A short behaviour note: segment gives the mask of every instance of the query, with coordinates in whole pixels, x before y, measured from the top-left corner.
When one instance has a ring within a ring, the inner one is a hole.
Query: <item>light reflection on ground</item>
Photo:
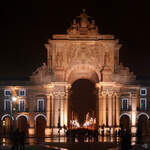
[[[65,137],[59,137],[61,138],[57,137],[51,137],[47,138],[27,138],[26,143],[27,144],[32,145],[40,143],[44,143],[57,142],[67,142],[67,138]],[[113,137],[106,136],[104,137],[100,136],[99,138],[99,142],[114,142],[118,143],[120,141],[119,137],[115,137],[117,138]],[[8,145],[10,145],[10,140],[7,138],[1,138],[0,141],[0,143],[7,146]],[[89,141],[84,141],[87,142]],[[76,141],[77,143],[77,140]]]
[[[29,138],[26,140],[26,144],[28,145],[32,145],[49,143],[54,142],[54,143],[57,142],[55,143],[59,142],[61,143],[62,142],[67,142],[67,138],[65,137],[52,137],[54,138],[50,137],[52,138]],[[120,144],[120,139],[119,137],[105,136],[106,137],[99,136],[99,142],[113,142],[118,144],[119,142]],[[10,142],[8,138],[0,138],[0,145],[6,146],[10,145]],[[143,137],[141,141],[143,143],[149,143],[150,145],[150,137],[148,136],[144,137]],[[135,145],[136,143],[136,137],[132,137],[132,145]],[[89,141],[84,141],[87,142]],[[114,150],[116,149],[111,149]],[[77,143],[77,140],[76,141]]]

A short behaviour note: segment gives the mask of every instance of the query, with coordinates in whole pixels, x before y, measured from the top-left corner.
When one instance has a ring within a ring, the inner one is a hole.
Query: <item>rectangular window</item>
[[[25,89],[21,89],[20,91],[19,89],[19,96],[26,96],[26,90]]]
[[[44,112],[44,99],[38,99],[37,102],[37,111],[40,112]]]
[[[6,100],[4,100],[4,111],[6,112],[10,112],[11,108],[10,100],[8,99]]]
[[[140,98],[140,110],[146,110],[147,106],[147,102],[146,98]]]
[[[147,94],[147,89],[145,88],[141,88],[140,91],[140,95],[142,96],[146,96]]]
[[[11,90],[7,90],[9,89],[5,90],[4,91],[4,96],[11,96]]]
[[[19,103],[19,111],[21,112],[25,112],[25,100],[20,100]]]
[[[128,110],[128,100],[129,99],[126,98],[122,99],[122,110]]]

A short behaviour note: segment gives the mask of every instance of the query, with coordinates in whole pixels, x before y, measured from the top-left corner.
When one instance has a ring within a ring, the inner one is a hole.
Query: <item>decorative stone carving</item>
[[[41,84],[48,83],[55,80],[54,73],[49,71],[48,67],[47,67],[46,63],[43,63],[43,65],[35,70],[32,75],[33,76],[30,76],[31,81],[36,84]]]
[[[56,65],[57,67],[61,67],[63,63],[63,56],[62,52],[58,51],[56,55]]]
[[[88,20],[89,16],[84,12],[87,10],[83,9],[83,13],[81,13],[79,17],[80,19],[80,23],[81,27],[86,28],[88,25],[89,21]]]
[[[83,12],[79,15],[81,16],[76,17],[80,19],[78,23],[75,18],[73,21],[73,23],[69,29],[67,29],[67,33],[70,34],[78,34],[82,35],[91,34],[98,34],[98,28],[95,24],[95,20],[90,21],[89,18],[92,18],[85,13],[85,9],[83,9]]]

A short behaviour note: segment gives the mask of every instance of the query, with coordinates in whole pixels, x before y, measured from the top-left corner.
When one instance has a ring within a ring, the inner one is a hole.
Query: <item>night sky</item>
[[[146,79],[150,78],[150,15],[148,1],[144,0],[139,1],[137,0],[103,0],[77,1],[49,0],[38,1],[36,0],[12,0],[6,0],[0,2],[0,72],[0,80],[13,79],[11,80],[22,79],[26,79],[31,75],[34,70],[42,64],[42,62],[46,61],[46,50],[44,47],[44,45],[53,34],[60,34],[65,33],[66,29],[70,26],[70,24],[75,17],[80,15],[82,8],[86,8],[88,15],[94,17],[96,23],[99,27],[100,33],[107,34],[113,34],[120,39],[120,43],[124,45],[123,46],[120,51],[120,61],[126,66],[130,67],[130,70],[134,72],[137,75],[138,79]]]

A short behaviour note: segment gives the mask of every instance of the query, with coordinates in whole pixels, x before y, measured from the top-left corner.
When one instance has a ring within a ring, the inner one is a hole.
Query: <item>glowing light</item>
[[[6,146],[6,141],[4,137],[2,140],[2,142],[3,144],[1,145]]]
[[[132,112],[132,126],[135,126],[136,124],[136,113],[134,112]]]
[[[5,119],[3,122],[3,126],[7,125],[6,124]]]
[[[35,132],[34,128],[29,128],[28,131],[29,135],[32,136],[36,133]]]
[[[88,121],[87,119],[83,125],[83,127],[93,127],[94,128],[95,123],[96,125],[96,118],[93,119],[92,116]]]
[[[75,128],[79,128],[80,126],[79,122],[76,120],[70,120],[70,123],[71,127]]]
[[[52,131],[50,128],[45,128],[45,136],[50,136]]]
[[[137,128],[135,127],[131,127],[131,132],[132,134],[136,134]]]
[[[12,96],[12,101],[15,102],[16,102],[17,99],[16,96]]]

